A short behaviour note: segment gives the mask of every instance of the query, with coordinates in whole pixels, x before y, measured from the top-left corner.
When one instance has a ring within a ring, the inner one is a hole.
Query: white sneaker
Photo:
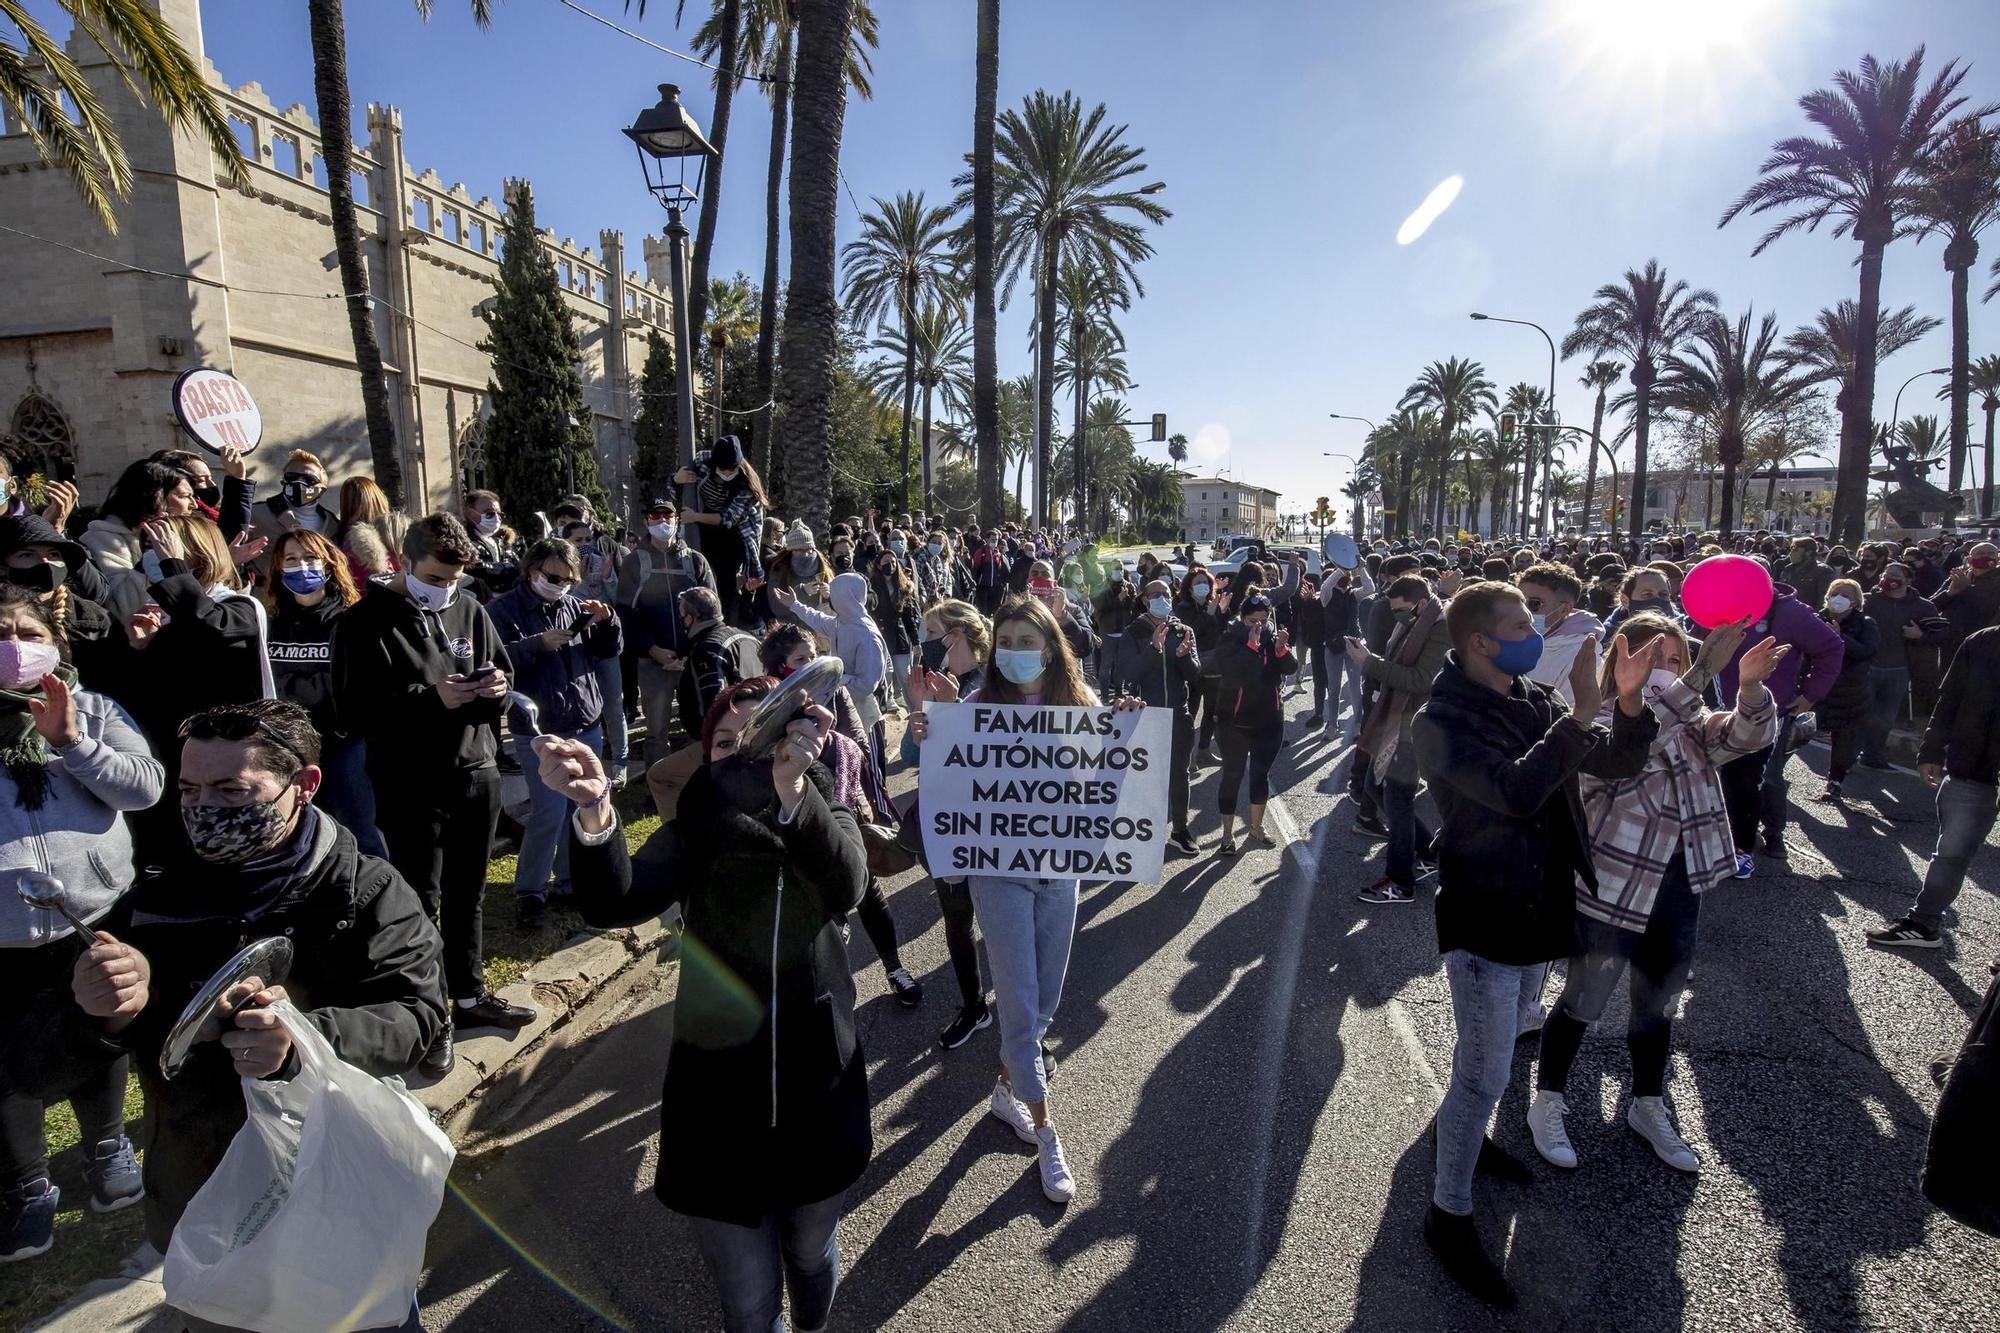
[[[1631,1130],[1647,1141],[1661,1160],[1677,1170],[1693,1173],[1699,1170],[1699,1159],[1691,1148],[1679,1135],[1661,1097],[1633,1097],[1628,1109],[1627,1122]]]
[[[1526,1120],[1538,1153],[1551,1164],[1567,1169],[1574,1169],[1578,1163],[1577,1155],[1567,1135],[1564,1120],[1568,1108],[1563,1094],[1540,1089],[1535,1095],[1527,1111]]]
[[[1053,1125],[1042,1125],[1035,1133],[1039,1148],[1039,1166],[1043,1191],[1048,1199],[1059,1204],[1066,1204],[1074,1198],[1075,1184],[1066,1162],[1064,1151]]]
[[[1023,1142],[1033,1145],[1038,1143],[1037,1132],[1027,1109],[1013,1094],[1010,1085],[1003,1080],[997,1080],[990,1102],[991,1113],[1009,1127]]]

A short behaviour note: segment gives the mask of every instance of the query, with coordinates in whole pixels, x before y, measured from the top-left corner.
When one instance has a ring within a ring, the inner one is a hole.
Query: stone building
[[[170,131],[154,109],[128,91],[107,54],[79,31],[67,47],[118,122],[135,180],[111,235],[80,204],[68,176],[42,163],[22,126],[0,121],[0,222],[0,266],[9,296],[0,312],[0,447],[26,471],[74,472],[86,504],[96,504],[129,461],[182,441],[170,408],[170,387],[178,372],[201,365],[231,371],[252,389],[266,425],[252,475],[271,490],[284,452],[302,446],[321,455],[335,481],[371,469],[358,376],[336,266],[317,123],[302,105],[279,110],[254,82],[231,89],[203,56],[198,0],[153,0],[203,66],[235,129],[252,177],[246,190],[220,183],[204,139]],[[392,105],[368,105],[366,144],[356,143],[355,200],[411,509],[449,507],[481,477],[480,436],[491,360],[475,346],[486,332],[479,309],[495,292],[502,228],[501,207],[404,160],[401,113]],[[622,234],[603,230],[595,250],[543,233],[583,341],[583,372],[603,478],[623,513],[644,500],[629,485],[632,422],[649,329],[671,330],[665,284],[628,272]]]
[[[1183,504],[1182,529],[1187,540],[1210,540],[1227,535],[1271,536],[1281,523],[1278,512],[1280,493],[1235,479],[1216,477],[1183,477],[1181,481]]]

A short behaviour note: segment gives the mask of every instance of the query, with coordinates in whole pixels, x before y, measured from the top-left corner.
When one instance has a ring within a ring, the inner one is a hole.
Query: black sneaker
[[[1317,712],[1305,716],[1301,721],[1305,726],[1311,728],[1318,728],[1324,725],[1322,714]]]
[[[1356,818],[1351,828],[1351,832],[1362,837],[1386,841],[1390,834],[1385,824],[1377,817],[1361,816]]]
[[[1932,949],[1941,948],[1943,941],[1942,932],[1922,925],[1908,918],[1903,918],[1865,933],[1869,943],[1885,947]]]
[[[418,1072],[428,1078],[439,1079],[451,1072],[455,1062],[453,1025],[449,1018],[418,1064]]]
[[[1184,828],[1171,833],[1167,843],[1170,848],[1185,856],[1194,856],[1198,854],[1200,845],[1191,833]]]
[[[52,1248],[55,1215],[60,1197],[59,1189],[44,1177],[0,1194],[0,1264],[37,1257]]]
[[[1820,800],[1826,802],[1840,802],[1843,798],[1842,780],[1828,780]]]
[[[94,1147],[92,1159],[85,1167],[85,1179],[91,1190],[90,1208],[100,1213],[116,1211],[140,1202],[144,1199],[143,1175],[132,1144],[127,1137],[121,1135],[115,1139],[99,1142]]]
[[[1766,858],[1779,861],[1788,861],[1788,849],[1782,834],[1766,834],[1762,840],[1761,853]]]
[[[474,1003],[468,1006],[453,1002],[453,1018],[456,1025],[468,1028],[495,1027],[510,1030],[517,1030],[529,1024],[537,1015],[537,1011],[530,1007],[509,1003],[489,991],[481,994]]]
[[[1216,851],[1218,856],[1227,857],[1234,856],[1238,849],[1233,836],[1225,835],[1218,845]]]
[[[522,897],[517,899],[516,912],[516,928],[523,933],[536,931],[546,925],[548,916],[548,906],[545,898]]]
[[[1446,1212],[1433,1202],[1429,1207],[1423,1227],[1423,1235],[1428,1246],[1440,1260],[1448,1274],[1472,1295],[1500,1309],[1511,1309],[1517,1304],[1517,1297],[1501,1270],[1486,1253],[1470,1215],[1460,1216]]]
[[[923,990],[921,984],[914,979],[904,967],[899,966],[887,972],[887,978],[891,991],[898,1002],[906,1008],[913,1008],[922,1002]]]
[[[1377,904],[1407,904],[1414,901],[1415,889],[1399,885],[1389,878],[1385,877],[1357,893],[1358,900],[1366,903]]]
[[[977,1006],[964,1008],[941,1032],[938,1039],[941,1048],[947,1050],[956,1049],[966,1043],[975,1033],[992,1025],[993,1019],[991,1008],[982,1001]]]

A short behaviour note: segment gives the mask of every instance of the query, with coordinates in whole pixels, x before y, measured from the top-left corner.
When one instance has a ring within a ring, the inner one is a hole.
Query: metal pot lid
[[[231,989],[250,977],[258,978],[265,988],[282,984],[289,975],[294,955],[292,941],[281,936],[254,940],[220,968],[186,1006],[168,1036],[160,1055],[160,1069],[169,1080],[177,1076],[195,1045],[221,1036],[223,1019],[233,1015],[241,1004],[221,1009],[223,998]]]
[[[831,709],[843,675],[843,665],[837,657],[820,656],[798,668],[759,704],[755,713],[738,737],[738,756],[756,759],[770,757],[784,737],[789,726],[810,703]]]

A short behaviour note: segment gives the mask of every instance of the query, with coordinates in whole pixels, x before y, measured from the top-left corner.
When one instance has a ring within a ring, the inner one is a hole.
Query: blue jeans
[[[563,832],[575,804],[539,780],[539,760],[532,750],[530,737],[516,736],[513,742],[515,755],[523,770],[531,798],[531,810],[524,825],[514,880],[517,897],[545,900],[552,869],[563,886],[568,884],[569,840]],[[566,737],[581,742],[596,751],[602,744],[602,723]]]
[[[839,1280],[838,1228],[844,1209],[844,1194],[763,1217],[757,1225],[744,1226],[708,1218],[687,1216],[696,1242],[719,1290],[726,1333],[786,1333],[783,1305],[785,1287],[790,1286],[793,1325],[802,1329],[817,1329],[826,1323]]]
[[[1510,1078],[1519,1011],[1531,985],[1538,991],[1546,965],[1517,966],[1497,963],[1463,950],[1450,950],[1443,958],[1451,995],[1456,1034],[1450,1083],[1436,1117],[1436,1162],[1432,1200],[1441,1210],[1463,1216],[1472,1212],[1471,1187],[1478,1154],[1493,1114]]]
[[[594,660],[594,672],[602,698],[603,710],[600,723],[604,734],[604,744],[601,754],[607,765],[624,762],[628,757],[628,734],[624,703],[624,684],[622,663],[617,656]]]
[[[1862,729],[1862,757],[1871,762],[1882,762],[1884,744],[1910,694],[1910,670],[1906,667],[1881,668],[1870,667],[1866,674],[1868,694],[1866,719]]]
[[[1400,887],[1414,889],[1416,882],[1416,862],[1419,855],[1430,858],[1433,835],[1417,813],[1416,804],[1419,791],[1417,783],[1400,781],[1392,776],[1377,783],[1371,770],[1366,780],[1389,831],[1386,850],[1386,870],[1388,878]]]
[[[1050,1027],[1060,997],[1074,936],[1080,883],[1075,880],[1033,880],[973,875],[968,880],[979,928],[985,939],[1000,1032],[1001,1056],[1016,1098],[1028,1103],[1044,1101],[1047,1088],[1039,1045]]]
[[[1936,793],[1939,833],[1935,852],[1924,876],[1923,887],[1908,916],[1917,923],[1935,931],[1945,912],[1961,891],[1971,860],[1993,829],[2000,806],[2000,787],[1947,776]]]
[[[330,733],[323,740],[320,766],[324,775],[316,803],[353,834],[361,852],[387,860],[387,847],[376,825],[375,791],[366,771],[366,741],[361,739],[348,740]]]

